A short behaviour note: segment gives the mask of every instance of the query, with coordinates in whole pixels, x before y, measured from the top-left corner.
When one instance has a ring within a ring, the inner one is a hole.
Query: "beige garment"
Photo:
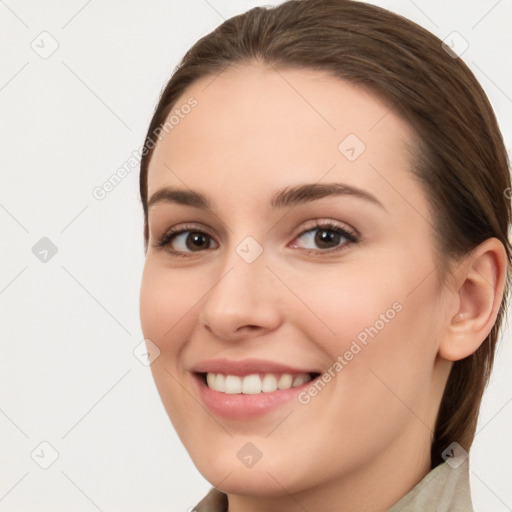
[[[422,511],[449,512],[473,512],[469,480],[469,460],[467,459],[457,467],[451,467],[447,461],[439,465],[431,471],[414,487],[386,512],[418,512]]]
[[[469,470],[468,459],[459,466],[453,468],[446,462],[439,465],[431,471],[413,488],[386,512],[473,512],[469,482]],[[191,512],[228,512],[228,504],[227,495],[213,487],[198,505]]]

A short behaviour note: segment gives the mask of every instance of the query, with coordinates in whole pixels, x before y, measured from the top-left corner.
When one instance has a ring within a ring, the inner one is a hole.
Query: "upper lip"
[[[223,358],[202,361],[192,366],[191,371],[198,373],[219,373],[227,375],[232,375],[243,376],[256,373],[292,374],[305,373],[307,374],[320,373],[309,369],[298,368],[268,360],[258,359],[254,359],[232,360]]]

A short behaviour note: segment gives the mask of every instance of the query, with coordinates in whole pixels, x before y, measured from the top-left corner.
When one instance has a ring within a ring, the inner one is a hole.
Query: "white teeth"
[[[278,389],[282,390],[291,388],[292,387],[293,377],[289,374],[282,374],[277,383]]]
[[[300,374],[293,376],[290,374],[282,374],[278,376],[271,374],[264,374],[263,377],[259,374],[251,374],[243,377],[232,375],[228,375],[211,373],[207,373],[206,378],[207,384],[210,389],[228,394],[258,394],[262,392],[267,393],[273,392],[277,390],[284,390],[299,386],[311,380],[310,374]]]
[[[208,373],[206,377],[207,381],[208,387],[212,388],[216,388],[217,387],[215,383],[216,379],[216,374],[210,373]]]
[[[298,375],[300,376],[296,376],[293,380],[292,387],[300,386],[301,385],[306,382],[310,380],[310,379],[309,375]]]
[[[225,375],[221,374],[216,374],[215,383],[214,382],[215,388],[213,389],[225,389]]]
[[[241,392],[245,394],[257,394],[261,393],[262,385],[260,377],[256,374],[254,375],[249,375],[244,377],[242,381],[241,388]]]
[[[275,375],[270,374],[266,374],[263,379],[262,382],[261,387],[262,391],[266,393],[276,391],[278,386],[277,385],[277,379]]]
[[[238,376],[228,375],[225,377],[224,388],[224,392],[227,394],[237,394],[241,393],[242,389],[242,380]]]

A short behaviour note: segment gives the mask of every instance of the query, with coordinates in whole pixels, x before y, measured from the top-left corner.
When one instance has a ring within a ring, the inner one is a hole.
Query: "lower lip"
[[[262,416],[297,398],[297,396],[301,391],[310,386],[313,381],[309,381],[299,386],[284,390],[277,390],[273,392],[267,393],[262,392],[258,394],[228,394],[210,389],[204,381],[202,375],[193,374],[198,390],[203,402],[211,412],[220,416],[230,419],[239,419],[246,420]]]

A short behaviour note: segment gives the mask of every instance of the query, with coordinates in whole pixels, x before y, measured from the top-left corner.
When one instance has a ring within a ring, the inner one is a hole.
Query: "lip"
[[[204,405],[214,414],[232,420],[251,420],[266,415],[297,398],[298,394],[313,383],[315,379],[296,387],[283,390],[277,390],[269,393],[249,394],[228,394],[210,389],[205,382],[204,374],[210,372],[241,376],[257,373],[291,374],[306,373],[320,374],[320,372],[296,368],[267,360],[255,359],[248,359],[237,361],[225,359],[215,359],[198,363],[190,369],[196,389]]]
[[[283,390],[277,390],[269,393],[251,394],[228,394],[210,389],[207,385],[202,374],[192,374],[197,391],[208,410],[214,414],[232,420],[250,420],[263,416],[296,399],[299,393],[312,384],[313,380],[296,387]]]
[[[280,374],[287,373],[291,374],[308,373],[321,373],[320,370],[314,369],[296,368],[285,364],[277,363],[273,361],[260,359],[246,359],[237,361],[224,358],[220,358],[203,361],[191,367],[190,371],[197,373],[221,373],[227,375],[245,376],[256,373],[269,373]]]

